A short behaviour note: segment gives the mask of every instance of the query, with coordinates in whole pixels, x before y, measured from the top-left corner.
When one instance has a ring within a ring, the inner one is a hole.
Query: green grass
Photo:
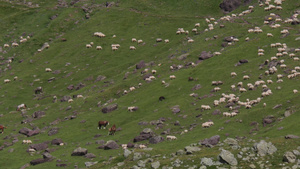
[[[61,147],[49,145],[49,149],[56,149],[51,154],[56,157],[54,161],[36,165],[29,168],[53,168],[59,159],[71,169],[76,165],[82,169],[85,161],[100,161],[94,168],[109,168],[115,166],[118,162],[125,161],[125,169],[137,164],[129,159],[124,159],[122,150],[107,150],[97,149],[96,140],[118,140],[118,144],[128,143],[145,128],[150,128],[158,135],[168,128],[179,139],[170,143],[166,141],[155,145],[148,145],[154,149],[147,153],[151,155],[161,154],[167,156],[186,146],[217,134],[221,136],[222,141],[229,137],[244,136],[258,141],[267,138],[279,149],[278,153],[268,160],[275,165],[280,161],[284,152],[294,149],[299,145],[299,140],[284,140],[283,136],[287,134],[300,135],[297,127],[299,116],[299,94],[292,94],[293,89],[299,90],[299,77],[288,79],[285,71],[278,67],[278,74],[284,74],[283,83],[277,83],[276,75],[264,75],[266,68],[259,70],[259,65],[276,54],[276,50],[271,48],[269,44],[277,42],[286,43],[289,48],[299,48],[299,42],[294,40],[299,36],[299,25],[282,24],[281,28],[273,29],[263,23],[264,17],[272,12],[280,15],[283,20],[291,16],[294,10],[299,9],[299,3],[295,0],[284,2],[282,11],[265,11],[254,2],[255,9],[253,13],[237,18],[232,22],[218,21],[226,26],[222,29],[216,24],[213,31],[203,32],[208,27],[205,18],[213,17],[217,19],[225,15],[219,8],[220,1],[140,1],[113,1],[117,4],[109,9],[104,6],[106,1],[76,2],[72,7],[67,0],[68,7],[58,7],[56,1],[31,1],[41,7],[29,7],[16,1],[11,4],[0,0],[0,44],[19,42],[19,37],[32,36],[29,40],[18,47],[3,48],[1,64],[0,80],[11,79],[10,83],[0,85],[0,111],[3,115],[0,119],[0,123],[8,127],[1,136],[0,146],[7,142],[11,142],[15,136],[20,141],[0,151],[1,160],[0,165],[6,168],[19,168],[30,161],[41,157],[42,151],[30,156],[26,151],[29,146],[20,144],[23,139],[31,139],[35,144],[60,138],[67,144]],[[224,103],[217,107],[213,107],[213,101],[219,99],[223,93],[232,93],[238,95],[242,101],[255,99],[261,96],[262,86],[242,94],[231,90],[230,86],[239,82],[255,84],[261,74],[263,80],[271,79],[275,82],[268,85],[274,95],[263,98],[262,102],[249,109],[241,107],[238,117],[226,118],[221,115],[211,115],[214,110],[218,109],[222,112],[228,111]],[[28,124],[20,124],[26,118],[16,111],[16,106],[24,102],[29,107],[26,114],[29,118],[36,111],[45,111],[47,115],[31,123],[42,130],[41,134],[27,138],[17,132],[24,127],[33,128]],[[212,149],[202,148],[201,152],[192,157],[186,156],[177,157],[189,164],[199,164],[202,157],[212,157],[216,160],[220,150],[216,147]],[[171,64],[182,65],[197,61],[202,51],[221,51],[222,55],[213,57],[200,63],[196,66],[173,71],[169,68]],[[144,69],[135,70],[135,65],[142,60],[146,62],[149,72],[153,69],[157,70],[156,79],[149,83],[145,82],[141,73]],[[114,136],[107,136],[107,130],[97,130],[98,120],[107,120],[123,129]],[[93,160],[71,156],[72,151],[78,146],[86,148],[97,157]],[[271,114],[279,120],[288,108],[296,111],[290,116],[265,127],[262,126],[262,119]],[[210,83],[216,79],[224,82],[220,92],[215,92],[213,96],[201,100],[196,97],[190,97],[189,94],[194,92],[200,96],[209,95],[214,87]],[[168,119],[164,124],[163,129],[155,129],[155,125],[139,126],[139,122],[157,120],[162,117]],[[223,39],[228,36],[235,36],[240,40],[232,46],[221,47]],[[104,115],[101,111],[105,104],[117,103],[119,109]],[[73,104],[59,101],[64,96],[70,96],[81,93],[85,98],[74,99]],[[285,63],[290,70],[300,65],[287,56],[283,56]],[[260,34],[248,33],[247,30],[259,25],[264,31]],[[89,19],[85,19],[85,12],[80,8],[84,5],[89,6],[92,11]],[[215,125],[207,129],[202,129],[201,124],[208,120],[213,120]],[[190,35],[176,35],[177,27],[189,30]],[[253,126],[248,125],[254,121],[259,122],[259,131],[249,133]],[[68,90],[67,87],[72,84],[76,87],[80,82],[86,86],[79,90]],[[177,134],[188,128],[194,123],[198,124],[193,130],[183,135]],[[58,135],[48,136],[48,131],[54,127],[60,128]],[[138,87],[138,82],[144,85],[125,95],[121,94],[132,86]],[[41,85],[45,92],[37,97],[33,90]],[[181,111],[178,115],[172,114],[171,108],[179,104]],[[200,23],[199,34],[194,34],[191,30],[198,21]],[[287,37],[281,38],[280,31],[286,28],[291,32]],[[39,53],[36,51],[41,48],[46,41],[51,47]],[[127,112],[128,106],[139,106],[138,112]],[[171,165],[171,160],[159,158],[161,165]],[[131,38],[143,39],[144,45],[132,43]],[[110,46],[116,42],[122,46],[116,51],[112,51]],[[93,32],[103,32],[107,37],[101,38],[93,36]],[[14,60],[9,69],[4,61],[13,56]],[[265,50],[265,56],[257,57],[257,51],[260,47]],[[234,67],[240,59],[247,59],[249,63]],[[239,13],[248,8],[245,4],[231,13]],[[204,104],[210,105],[212,110],[201,111],[200,107]],[[169,39],[170,43],[157,43],[156,38]],[[176,59],[184,53],[190,53],[184,61]],[[96,45],[91,49],[84,48],[90,41]],[[201,84],[202,88],[195,91],[190,90],[197,84]],[[70,120],[63,119],[77,113],[77,118]],[[50,68],[61,73],[45,72],[45,68]],[[55,119],[61,119],[60,124],[50,125]],[[99,75],[107,77],[102,81],[95,81]],[[170,84],[168,88],[161,84],[162,79]],[[94,48],[99,44],[104,48],[100,52]],[[234,78],[229,77],[234,70],[239,75]],[[250,80],[242,80],[243,75],[250,75]],[[128,50],[131,45],[137,46],[135,51]],[[176,75],[176,80],[169,80],[169,75]],[[191,44],[187,43],[188,37],[196,41]],[[58,97],[57,103],[52,102],[53,95]],[[272,33],[274,37],[267,38],[265,33]],[[283,104],[279,109],[271,109],[278,104]],[[174,126],[174,121],[179,121],[182,126]],[[158,101],[159,96],[164,96],[166,100]],[[239,144],[249,146],[246,140]],[[55,77],[55,81],[47,82],[51,77]],[[193,77],[196,81],[188,81],[188,77]],[[93,138],[97,134],[102,134],[100,138]],[[18,76],[18,81],[13,81],[14,76]],[[6,152],[11,148],[15,150],[11,153]],[[116,157],[108,164],[110,157]],[[263,108],[262,103],[267,103],[267,107]],[[57,14],[57,19],[49,19]],[[247,42],[243,41],[247,37],[251,39]],[[241,161],[240,166],[248,166]],[[195,117],[202,113],[201,119]],[[127,72],[127,79],[122,79]],[[69,110],[65,110],[69,106],[73,107]],[[68,39],[63,43],[62,38]],[[236,122],[242,119],[242,123]],[[283,127],[282,131],[277,129]],[[280,86],[281,90],[276,89]]]

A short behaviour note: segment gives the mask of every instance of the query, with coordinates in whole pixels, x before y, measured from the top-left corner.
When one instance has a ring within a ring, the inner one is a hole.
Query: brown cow
[[[4,129],[8,128],[7,127],[0,125],[0,130],[2,130],[1,134],[4,133]]]
[[[108,121],[99,121],[98,124],[98,129],[102,129],[102,125],[105,130],[106,128],[106,126],[110,124],[109,123]]]
[[[116,129],[115,123],[110,129],[109,127],[109,133],[107,134],[111,135],[115,135]]]

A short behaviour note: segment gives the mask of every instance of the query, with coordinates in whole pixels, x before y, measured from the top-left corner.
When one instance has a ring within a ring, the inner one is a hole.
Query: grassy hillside
[[[284,136],[288,134],[299,135],[298,124],[300,106],[299,101],[300,97],[299,93],[294,94],[293,89],[300,90],[299,75],[291,79],[287,77],[300,63],[288,55],[293,53],[298,57],[300,52],[295,51],[299,46],[299,24],[294,25],[283,22],[292,16],[300,6],[300,2],[293,0],[283,2],[281,10],[266,11],[256,2],[241,6],[232,12],[224,14],[219,7],[221,0],[215,1],[198,0],[193,2],[185,0],[143,1],[139,0],[106,2],[101,0],[89,1],[41,1],[33,0],[31,4],[20,1],[0,1],[0,43],[1,47],[0,84],[0,124],[7,127],[0,136],[1,156],[0,166],[7,168],[19,168],[33,160],[41,157],[44,150],[31,154],[26,152],[29,146],[22,144],[22,140],[30,139],[34,144],[46,142],[55,160],[27,168],[52,168],[57,164],[66,163],[68,168],[74,168],[74,164],[83,169],[86,161],[98,161],[94,168],[111,168],[124,160],[123,168],[130,168],[137,163],[130,158],[125,159],[122,148],[115,150],[105,150],[97,148],[96,140],[115,140],[119,144],[127,144],[145,128],[150,128],[158,135],[168,129],[179,139],[171,142],[166,141],[156,144],[148,144],[148,140],[137,144],[146,144],[154,150],[150,151],[136,149],[135,152],[144,152],[159,161],[161,166],[171,166],[172,159],[170,154],[191,144],[215,135],[220,135],[221,141],[227,138],[246,137],[239,143],[244,146],[253,146],[247,140],[252,139],[258,141],[264,139],[272,142],[278,149],[276,155],[267,158],[275,167],[281,163],[284,152],[296,149],[299,144],[299,139],[285,140]],[[221,98],[223,94],[234,94],[243,102],[260,98],[263,90],[261,85],[249,90],[246,83],[254,83],[258,80],[272,80],[273,84],[266,84],[273,94],[262,98],[261,102],[248,109],[242,106],[238,109],[239,113],[234,117],[223,117],[222,112],[231,112],[224,102],[215,107],[213,103]],[[280,64],[276,65],[277,73],[270,75],[265,75],[268,65],[260,66],[267,60],[276,55],[278,48],[271,48],[270,44],[279,42],[287,44],[287,55],[277,58],[287,65],[286,69],[280,68]],[[210,149],[201,146],[201,152],[188,156],[176,156],[187,165],[201,167],[199,158],[210,157],[216,159],[220,151],[217,147]],[[98,120],[107,120],[121,129],[113,136],[107,135],[108,130],[97,130]],[[92,159],[71,155],[72,151],[78,147],[83,147],[97,156]],[[25,127],[32,129],[39,128],[41,132],[28,138],[18,132]],[[248,5],[253,5],[254,9],[251,13],[231,18],[227,21],[219,19],[227,15],[238,14],[248,9]],[[221,51],[221,55],[199,62],[199,57],[203,51],[214,53]],[[264,18],[273,13],[283,20],[268,24],[264,24]],[[162,117],[166,119],[161,128],[154,125],[139,125],[139,123],[155,121]],[[110,104],[118,104],[118,109],[106,114],[100,110]],[[240,40],[224,48],[224,38],[232,36]],[[212,81],[222,81],[221,91],[212,93]],[[59,101],[65,96],[71,96],[81,94],[84,98],[74,98],[72,103]],[[232,90],[230,85],[236,85],[241,81],[248,92],[240,93],[238,88]],[[65,146],[54,146],[48,142],[56,138],[64,140]],[[215,18],[214,29],[209,31],[205,18]],[[144,80],[145,75],[150,73],[156,69],[155,79],[150,82]],[[268,116],[274,116],[272,123],[264,126],[262,122]],[[201,124],[207,121],[213,121],[214,125],[209,128],[202,128]],[[33,118],[32,114],[38,111],[46,112],[43,117]],[[23,103],[27,104],[27,109],[16,112],[16,107]],[[247,29],[253,29],[260,26],[262,33],[249,33]],[[47,133],[53,128],[59,128],[59,132],[51,137]],[[189,34],[175,34],[178,28],[188,30]],[[67,86],[83,84],[83,88],[70,90]],[[103,38],[93,36],[94,32],[102,32],[107,36]],[[141,69],[135,69],[140,60],[147,64]],[[171,107],[180,106],[180,113],[172,113]],[[201,23],[197,33],[191,32],[196,23]],[[113,52],[110,44],[120,44],[120,48]],[[283,74],[283,83],[277,83],[277,74]],[[137,89],[124,95],[123,91],[133,86]],[[248,167],[247,163],[239,158],[239,167]],[[170,43],[156,42],[156,38],[169,39]],[[35,94],[35,89],[40,86],[44,89],[42,94]],[[137,106],[139,110],[132,112],[126,110],[130,106]],[[248,63],[236,66],[240,59],[247,59]],[[201,105],[209,105],[212,110],[201,110]],[[144,43],[131,42],[131,38],[142,39]],[[258,56],[257,49],[264,49],[264,56]],[[171,70],[171,66],[183,65],[181,69]],[[290,34],[284,35],[280,34],[283,29],[288,29]],[[38,52],[46,42],[51,46]],[[196,91],[191,89],[199,83],[202,87]],[[282,26],[274,29],[269,26],[276,23]],[[20,43],[20,36],[27,38],[27,42]],[[293,113],[288,118],[284,115],[287,110]],[[243,80],[243,75],[250,75],[250,80]],[[25,119],[34,119],[28,123],[20,123]],[[92,48],[85,48],[91,42],[95,43]],[[231,77],[230,72],[237,72],[237,77]],[[176,79],[170,81],[169,75],[175,75]],[[12,42],[17,42],[20,46],[12,47]],[[137,50],[129,50],[129,46],[135,46]],[[45,72],[45,68],[51,68],[53,72]],[[54,95],[58,98],[56,103],[52,102]],[[102,46],[103,50],[96,50],[96,46]],[[184,130],[189,130],[184,135],[179,134]],[[274,37],[267,37],[267,33],[272,33]],[[188,43],[188,39],[193,39],[195,43]],[[145,69],[149,69],[148,73],[140,73]],[[196,93],[197,97],[191,97],[190,93]],[[279,104],[283,105],[277,109],[273,107]],[[12,81],[4,84],[5,78]],[[161,96],[166,98],[162,101],[158,101]],[[249,125],[256,121],[258,126]],[[214,115],[217,109],[222,113]],[[173,125],[177,120],[181,125]],[[10,44],[6,49],[3,44]],[[189,76],[195,80],[188,81]],[[96,138],[97,133],[103,135]],[[191,61],[196,66],[190,66]],[[226,27],[220,29],[221,24]]]

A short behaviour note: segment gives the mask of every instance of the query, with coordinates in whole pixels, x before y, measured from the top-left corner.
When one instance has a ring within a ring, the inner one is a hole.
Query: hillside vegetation
[[[222,0],[145,0],[115,1],[109,2],[101,0],[60,0],[56,1],[34,0],[30,2],[18,0],[0,0],[0,125],[7,127],[0,136],[0,168],[53,168],[57,166],[68,168],[87,168],[86,162],[97,162],[90,168],[206,168],[230,167],[245,168],[253,167],[264,168],[300,167],[300,147],[299,130],[300,108],[300,75],[300,28],[299,24],[300,2],[296,0],[288,0],[276,5],[276,1],[271,0],[268,5],[254,1],[241,2],[238,8],[230,12],[224,12],[219,6]],[[276,147],[276,152],[262,155],[254,148],[263,139]],[[237,161],[237,165],[218,157],[222,149],[230,151]],[[72,152],[79,147],[87,149],[91,157],[73,156]],[[218,143],[213,145],[203,145],[203,140],[213,136],[219,138]],[[143,131],[149,131],[150,138],[140,141],[133,140]],[[284,153],[293,152],[296,162],[286,162]],[[104,129],[97,129],[99,120],[111,123]],[[108,129],[115,124],[117,129],[115,135],[108,135]],[[136,147],[123,150],[121,144],[134,143]],[[63,145],[52,145],[54,139],[62,139]],[[120,147],[107,150],[107,142]],[[234,147],[227,142],[231,138],[238,142]],[[202,161],[207,158],[212,158],[213,166]],[[95,37],[94,32],[102,32],[106,37]],[[224,112],[237,113],[231,117],[223,116]],[[177,140],[167,140],[167,135],[175,136]],[[33,144],[22,144],[22,140],[31,140]],[[112,51],[112,43],[121,45]],[[132,38],[144,41],[140,43],[132,42]],[[202,126],[206,122],[213,122],[212,126]],[[138,145],[145,145],[149,148],[141,149]],[[285,139],[291,134],[296,139]],[[26,108],[16,108],[25,103]],[[111,111],[107,112],[111,106],[117,106]],[[187,147],[195,149],[190,154]],[[274,4],[274,9],[266,10],[270,6]],[[103,50],[97,50],[95,46],[101,46]],[[133,111],[129,111],[128,107],[135,107]],[[36,164],[37,159],[41,160],[41,164]],[[130,50],[130,46],[134,46],[136,50]],[[247,90],[241,93],[241,87]],[[206,111],[204,104],[210,107]],[[238,75],[231,76],[232,71]],[[27,152],[33,148],[35,152]],[[219,101],[226,97],[225,102]],[[41,86],[42,92],[37,90]],[[170,79],[173,74],[176,78]]]

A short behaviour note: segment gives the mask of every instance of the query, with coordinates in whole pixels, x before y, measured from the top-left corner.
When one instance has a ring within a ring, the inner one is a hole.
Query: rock
[[[181,149],[177,151],[176,150],[176,155],[184,155],[185,153],[185,151]]]
[[[80,83],[76,85],[75,89],[78,90],[79,90],[84,87],[85,87],[85,84],[84,84],[80,82]]]
[[[36,135],[40,133],[40,130],[38,129],[34,129],[36,130],[32,130],[27,133],[27,136],[30,137]]]
[[[119,146],[115,141],[111,140],[110,140],[105,144],[104,149],[104,150],[117,149],[119,148]]]
[[[180,112],[181,111],[179,107],[174,107],[172,108],[171,109],[173,114],[176,114]]]
[[[32,130],[25,127],[25,128],[20,129],[19,132],[21,134],[27,135],[31,130],[32,132]]]
[[[98,140],[94,143],[98,144],[103,145],[105,144],[105,141],[103,140]]]
[[[145,167],[146,163],[146,161],[140,160],[137,162],[138,167],[143,167],[141,168]]]
[[[279,105],[275,105],[272,109],[276,109],[282,107],[282,104],[277,104]]]
[[[143,60],[141,61],[137,64],[136,65],[136,69],[140,69],[144,67],[145,67],[145,62]]]
[[[255,169],[257,167],[253,164],[251,164],[248,166],[252,169]]]
[[[296,139],[300,138],[299,136],[293,135],[287,135],[286,134],[285,139]]]
[[[46,152],[45,152],[42,154],[44,159],[50,159],[48,160],[53,159],[53,157],[50,153]]]
[[[58,138],[57,139],[53,139],[51,142],[52,145],[61,145],[59,144],[63,143],[62,139]]]
[[[46,143],[41,143],[37,144],[33,144],[29,146],[31,148],[37,150],[35,151],[45,150],[49,147],[48,146]]]
[[[65,102],[71,99],[71,96],[63,96],[60,100],[61,102]]]
[[[132,152],[130,150],[126,149],[124,151],[124,157],[127,158]]]
[[[88,167],[89,167],[98,163],[98,161],[94,161],[96,162],[85,162],[85,166]]]
[[[88,150],[84,148],[78,147],[80,148],[75,149],[72,153],[71,155],[74,156],[83,156],[87,154],[88,152]]]
[[[103,113],[108,113],[113,111],[117,109],[118,107],[118,105],[117,104],[114,104],[110,105],[106,107],[105,106],[102,110]]]
[[[199,60],[205,60],[210,58],[214,56],[213,55],[211,52],[202,51],[199,57]]]
[[[203,165],[208,166],[212,166],[213,164],[213,160],[210,158],[208,158],[204,157],[203,159],[202,157],[200,164]]]
[[[191,146],[187,146],[183,149],[185,149],[187,155],[192,154],[194,152],[196,152],[202,150],[198,147]]]
[[[135,137],[133,140],[133,142],[138,142],[150,139],[152,136],[151,134],[140,134],[140,135]]]
[[[59,128],[55,127],[53,128],[51,128],[48,133],[48,136],[51,136],[57,134],[59,130]]]
[[[32,165],[35,165],[43,163],[48,161],[48,159],[44,159],[40,158],[42,159],[37,159],[30,161],[31,166]]]
[[[189,57],[189,53],[184,53],[186,54],[183,54],[177,57],[178,60],[183,60],[187,58],[188,55]]]
[[[240,65],[241,64],[248,63],[248,60],[244,59],[240,59],[242,60],[239,60]]]
[[[297,158],[296,157],[292,152],[286,152],[283,157],[283,161],[286,162],[291,163],[295,163]]]
[[[126,163],[122,162],[120,162],[116,164],[118,165],[116,166],[120,167],[124,165]]]
[[[218,6],[225,12],[230,12],[236,9],[241,5],[241,1],[239,0],[223,0],[223,2]]]
[[[224,144],[225,143],[231,146],[236,145],[238,145],[238,143],[236,139],[231,138],[227,138],[224,140]]]
[[[197,84],[191,89],[193,91],[198,90],[203,87],[199,84]]]
[[[92,153],[88,153],[83,157],[87,158],[91,158],[89,159],[94,158],[97,156]]]
[[[160,142],[164,141],[164,138],[160,136],[153,136],[155,137],[151,137],[149,140],[149,143],[152,144],[156,144]]]
[[[264,156],[268,154],[272,154],[277,151],[277,149],[271,142],[267,143],[266,141],[262,140],[258,143],[255,143],[253,147],[256,152],[261,156]]]
[[[228,36],[230,37],[225,37],[224,40],[226,42],[233,42],[233,39],[236,37],[232,36]]]
[[[218,135],[214,135],[216,136],[212,136],[211,138],[206,139],[199,143],[202,145],[204,145],[210,147],[214,145],[218,144],[219,140],[220,140],[220,136]]]
[[[12,148],[7,151],[10,153],[11,153],[15,150]]]
[[[219,157],[221,163],[226,163],[230,165],[237,165],[238,163],[236,159],[233,154],[229,151],[222,149],[222,150],[218,157]]]
[[[67,164],[62,164],[64,163],[60,164],[56,164],[56,167],[67,167]]]
[[[158,161],[154,162],[152,162],[151,165],[152,168],[156,169],[160,167],[160,162]]]
[[[32,116],[34,118],[39,118],[45,116],[45,112],[43,111],[37,111],[33,113]]]
[[[134,161],[138,160],[142,158],[142,154],[138,152],[137,152],[133,154],[133,159]]]

